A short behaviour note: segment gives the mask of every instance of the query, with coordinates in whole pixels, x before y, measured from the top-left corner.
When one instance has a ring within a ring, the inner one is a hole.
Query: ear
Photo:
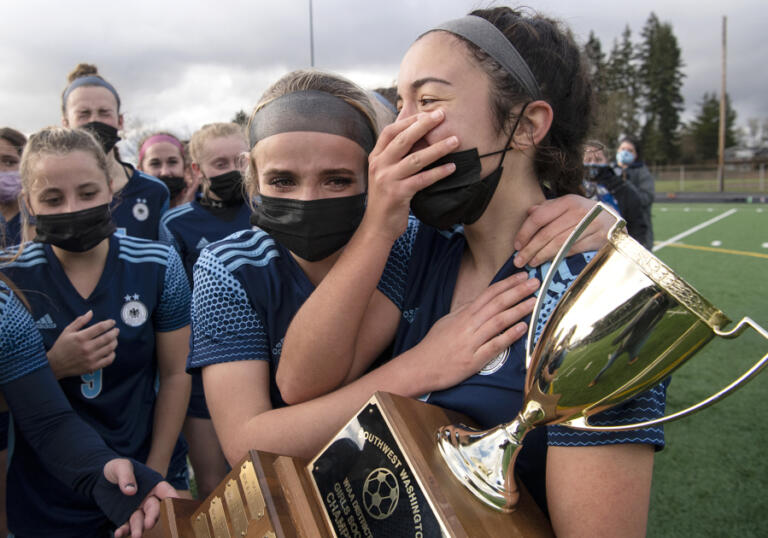
[[[539,100],[531,102],[526,106],[518,128],[514,136],[514,145],[520,149],[525,149],[533,145],[538,145],[544,138],[547,134],[551,126],[553,119],[553,112],[551,106],[546,101]]]
[[[118,130],[122,130],[124,126],[124,117],[122,113],[119,113],[118,116]]]
[[[64,114],[61,119],[61,123],[63,127],[69,128],[70,127],[69,122],[66,116]]]

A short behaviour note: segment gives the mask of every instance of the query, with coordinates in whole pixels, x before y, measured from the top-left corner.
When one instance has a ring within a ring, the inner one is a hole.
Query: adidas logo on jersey
[[[58,328],[56,324],[49,314],[46,314],[36,321],[36,325],[39,330],[48,329],[53,329]]]
[[[403,312],[403,318],[407,320],[409,323],[413,323],[414,320],[419,310],[419,307],[415,307],[417,308],[410,309]]]
[[[199,250],[201,250],[211,242],[204,237],[202,237],[197,244],[196,247]]]

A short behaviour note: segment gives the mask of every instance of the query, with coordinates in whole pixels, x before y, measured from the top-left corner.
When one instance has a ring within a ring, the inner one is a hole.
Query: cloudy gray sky
[[[60,121],[60,97],[69,71],[80,61],[93,62],[120,93],[127,124],[172,129],[184,137],[204,123],[230,119],[238,109],[250,110],[265,88],[285,72],[309,65],[309,0],[224,0],[208,1],[136,0],[132,2],[90,1],[3,0],[0,39],[0,123],[28,132]],[[687,119],[705,91],[720,91],[720,17],[728,15],[729,48],[728,63],[729,91],[741,125],[750,117],[768,118],[768,41],[765,37],[768,8],[763,0],[733,0],[718,3],[687,0],[649,0],[633,3],[603,0],[543,0],[527,4],[568,23],[582,43],[594,29],[607,52],[628,23],[636,39],[651,10],[672,26],[682,49],[686,76],[684,90]],[[343,73],[367,88],[390,84],[396,79],[399,60],[414,38],[430,26],[492,3],[474,0],[313,0],[316,67]]]

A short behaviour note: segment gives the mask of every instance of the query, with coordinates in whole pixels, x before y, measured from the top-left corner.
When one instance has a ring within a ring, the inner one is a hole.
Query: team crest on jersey
[[[149,216],[149,209],[147,203],[147,199],[143,198],[137,198],[132,210],[133,215],[136,220],[141,221],[145,221]]]
[[[148,309],[139,299],[139,294],[134,294],[132,295],[127,295],[123,298],[125,302],[121,310],[121,318],[125,324],[131,327],[137,327],[145,323],[148,317]]]
[[[478,373],[480,375],[490,375],[498,371],[506,362],[508,358],[510,353],[509,348],[506,348],[500,353],[485,365]]]

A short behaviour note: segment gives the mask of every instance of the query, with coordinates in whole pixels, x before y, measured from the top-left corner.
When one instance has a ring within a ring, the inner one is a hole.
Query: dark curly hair
[[[557,21],[537,14],[529,16],[508,7],[474,10],[470,14],[486,19],[499,29],[515,47],[526,61],[539,84],[543,99],[553,108],[553,122],[546,136],[537,146],[534,161],[535,171],[540,182],[550,195],[557,196],[571,193],[582,194],[583,144],[591,123],[592,109],[592,87],[582,54],[569,29]],[[492,81],[491,104],[498,131],[509,134],[514,121],[513,108],[532,99],[516,80],[483,50],[459,36],[454,36],[465,44]]]

